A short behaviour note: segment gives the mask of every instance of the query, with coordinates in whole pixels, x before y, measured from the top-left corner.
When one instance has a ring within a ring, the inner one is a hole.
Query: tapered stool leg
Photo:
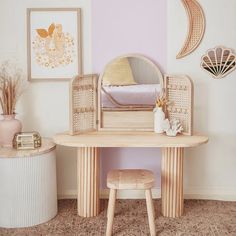
[[[149,190],[145,190],[146,200],[148,216],[149,226],[150,230],[150,234],[151,236],[155,236],[156,235],[155,222],[155,216],[153,204],[151,189],[147,189]]]
[[[99,153],[99,149],[94,147],[84,147],[82,148],[78,148],[77,155],[77,173],[78,177],[77,181],[78,187],[78,196],[77,200],[78,204],[78,215],[84,217],[93,217],[98,215],[100,211],[99,188],[99,183],[100,175],[99,170],[100,162]]]
[[[107,219],[107,223],[106,236],[110,236],[112,235],[112,231],[114,216],[115,206],[115,202],[116,198],[117,190],[113,189],[110,189],[109,199],[108,208]]]
[[[162,153],[162,159],[161,190],[162,208],[162,212],[163,216],[170,217],[180,217],[183,213],[183,207],[184,209],[183,203],[184,199],[183,198],[183,166],[184,148],[178,148],[172,147],[174,148],[163,148]]]

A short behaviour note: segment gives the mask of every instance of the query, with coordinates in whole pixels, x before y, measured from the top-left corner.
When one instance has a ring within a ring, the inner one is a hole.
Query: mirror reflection
[[[163,79],[160,71],[157,66],[148,59],[144,57],[138,56],[129,56],[125,57],[121,57],[114,60],[106,67],[101,80],[101,104],[102,110],[151,110],[154,108],[157,95],[158,95],[162,88]]]

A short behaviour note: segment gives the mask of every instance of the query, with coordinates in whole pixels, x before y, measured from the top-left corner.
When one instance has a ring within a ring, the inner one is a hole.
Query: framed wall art
[[[82,74],[82,56],[81,33],[81,10],[78,8],[31,8],[27,10],[27,27],[28,39],[27,43],[28,55],[28,77],[30,81],[51,80],[65,80],[70,79],[76,75]]]

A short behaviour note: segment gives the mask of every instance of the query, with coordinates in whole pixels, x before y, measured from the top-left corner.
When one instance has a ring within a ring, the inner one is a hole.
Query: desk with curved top
[[[99,165],[100,161],[99,152],[99,147],[158,147],[162,148],[161,188],[162,204],[162,215],[168,217],[180,217],[183,213],[183,166],[184,148],[192,147],[196,147],[208,142],[208,137],[198,135],[190,136],[180,135],[176,137],[169,137],[165,135],[156,134],[152,132],[95,132],[71,136],[67,133],[58,134],[54,137],[54,141],[56,144],[70,147],[77,147],[78,190],[78,215],[85,217],[90,217],[98,215],[100,210],[99,199],[99,177],[100,179]]]

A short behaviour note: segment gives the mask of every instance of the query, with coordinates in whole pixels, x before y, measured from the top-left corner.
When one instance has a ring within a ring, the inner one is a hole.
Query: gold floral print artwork
[[[75,44],[74,39],[68,32],[63,32],[63,28],[62,24],[56,24],[52,23],[47,29],[36,29],[37,34],[32,43],[33,48],[35,55],[35,59],[37,64],[43,67],[50,68],[55,68],[59,67],[66,66],[74,62],[75,54],[76,56],[75,49]]]

